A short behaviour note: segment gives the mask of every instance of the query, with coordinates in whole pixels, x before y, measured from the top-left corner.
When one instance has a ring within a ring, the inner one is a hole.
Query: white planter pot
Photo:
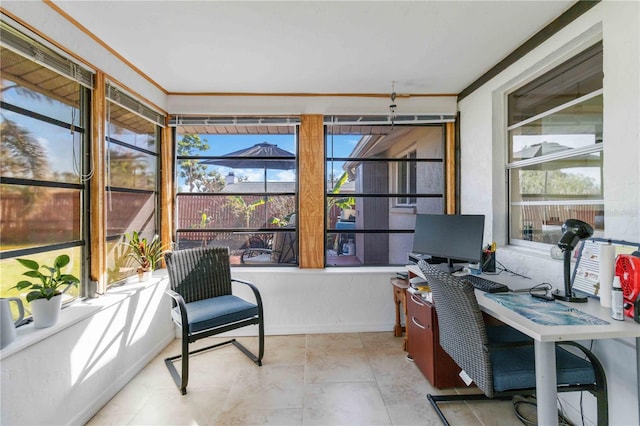
[[[34,328],[45,328],[53,326],[57,323],[61,309],[62,299],[62,295],[57,295],[48,300],[46,299],[38,299],[34,300],[30,303],[34,324]]]
[[[150,281],[151,280],[153,271],[143,271],[145,272],[138,273],[139,281],[142,282]]]

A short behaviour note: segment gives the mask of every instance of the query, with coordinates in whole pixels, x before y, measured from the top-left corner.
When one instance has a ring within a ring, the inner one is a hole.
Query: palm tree
[[[48,164],[45,150],[41,145],[38,140],[33,137],[29,131],[2,115],[2,121],[0,125],[1,144],[0,145],[0,155],[2,159],[0,163],[0,174],[3,176],[19,176],[25,178],[40,179],[46,176],[48,168]]]

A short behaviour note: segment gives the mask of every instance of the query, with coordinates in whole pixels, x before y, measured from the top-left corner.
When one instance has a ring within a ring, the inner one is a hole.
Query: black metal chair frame
[[[181,354],[165,358],[165,363],[174,381],[183,395],[185,395],[189,377],[189,356],[229,344],[233,344],[236,347],[257,365],[261,367],[264,354],[264,323],[262,299],[258,289],[252,282],[231,278],[231,283],[235,282],[246,285],[251,289],[256,300],[258,314],[253,317],[230,323],[196,332],[190,332],[185,300],[181,295],[172,289],[164,290],[171,298],[173,307],[178,307],[181,319]],[[251,325],[258,325],[259,333],[259,347],[257,356],[234,338],[189,352],[189,344],[201,339]],[[182,360],[180,374],[174,364],[175,360]],[[197,248],[187,250],[217,250],[221,248]]]
[[[522,388],[505,391],[494,391],[493,386],[493,378],[490,366],[483,362],[479,362],[474,365],[485,371],[480,371],[482,383],[477,386],[485,393],[481,394],[463,395],[458,394],[440,395],[427,394],[427,398],[444,425],[450,425],[438,404],[440,402],[447,402],[476,400],[507,400],[518,395],[535,395],[536,388]],[[557,392],[588,391],[596,397],[597,411],[597,425],[602,426],[608,425],[608,401],[606,379],[603,366],[593,353],[578,343],[571,341],[556,342],[556,345],[570,346],[578,349],[590,362],[594,371],[595,382],[566,385],[558,385]],[[438,281],[442,284],[467,287],[468,294],[472,295],[474,304],[477,309],[476,315],[480,315],[476,324],[467,324],[468,328],[477,325],[482,328],[480,335],[486,334],[477,302],[471,284],[436,269],[420,260],[419,266],[425,274],[434,294],[434,301],[439,319],[440,335],[441,341],[448,331],[444,330],[446,318],[440,318],[443,303],[438,308]],[[533,346],[533,340],[511,341],[499,342],[485,345],[485,350],[487,354],[492,350],[504,348],[523,346]],[[444,346],[443,349],[455,360],[458,354],[452,354]],[[440,291],[447,292],[444,286]]]

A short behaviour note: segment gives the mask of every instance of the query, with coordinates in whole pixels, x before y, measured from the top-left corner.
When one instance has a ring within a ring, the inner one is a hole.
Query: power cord
[[[528,289],[529,293],[531,294],[535,294],[540,291],[544,293],[545,295],[548,291],[552,290],[552,285],[549,283],[544,282],[542,283],[534,286]]]
[[[498,275],[503,272],[505,272],[509,273],[513,275],[519,276],[526,279],[532,279],[529,277],[511,270],[507,268],[500,262],[496,260],[497,269],[501,270],[500,271],[496,273],[488,273],[484,272],[485,274],[490,275]]]
[[[524,397],[526,396],[514,396],[512,399],[514,413],[519,420],[524,424],[530,426],[535,426],[538,424],[537,421],[527,418],[521,411],[521,406],[533,407],[534,414],[537,407],[537,402],[535,396]],[[566,418],[564,413],[564,409],[560,400],[558,399],[559,406],[560,406],[558,414],[558,424],[561,426],[573,426],[573,424]]]
[[[527,397],[521,396],[515,396],[512,400],[514,413],[519,420],[524,424],[530,426],[537,425],[537,422],[529,419],[521,412],[520,406],[524,405],[537,408],[536,398],[532,396]],[[573,424],[566,418],[564,408],[559,397],[558,400],[559,409],[558,418],[559,425],[563,426],[564,425],[573,426]],[[582,426],[585,426],[583,401],[584,391],[580,391],[580,413]],[[551,286],[547,283],[543,283],[533,287],[532,290],[538,287],[540,288],[544,288],[544,286]],[[589,346],[589,351],[591,351],[594,344],[594,340],[591,340]]]
[[[536,408],[536,403],[535,399],[531,398],[527,398],[522,396],[514,396],[512,399],[513,409],[516,416],[523,424],[533,426],[537,425],[536,421],[529,420],[525,415],[521,413],[521,409],[520,406],[523,405],[534,407],[534,411]]]

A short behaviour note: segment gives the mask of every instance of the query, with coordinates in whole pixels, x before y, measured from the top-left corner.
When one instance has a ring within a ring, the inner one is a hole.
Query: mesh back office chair
[[[166,253],[165,257],[170,281],[170,288],[166,292],[172,299],[172,319],[182,328],[182,354],[164,359],[165,363],[182,394],[186,394],[189,369],[189,355],[231,343],[239,349],[260,367],[264,352],[264,326],[262,300],[259,291],[252,283],[231,278],[228,247],[207,247],[182,250]],[[259,325],[259,351],[257,357],[240,343],[234,339],[189,352],[189,344],[200,339],[253,324]],[[232,281],[250,286],[256,300],[254,305],[232,294]],[[179,359],[183,361],[180,375],[173,362]]]
[[[535,364],[533,340],[509,326],[486,327],[475,294],[473,286],[468,282],[445,273],[420,260],[418,265],[423,272],[431,289],[438,317],[440,345],[452,358],[473,380],[484,395],[427,395],[428,399],[444,424],[449,425],[437,402],[485,399],[490,398],[502,399],[516,395],[535,395]],[[558,392],[582,391],[587,390],[597,398],[597,425],[604,426],[608,424],[608,409],[606,379],[602,365],[590,351],[575,342],[558,342],[556,346],[557,380]],[[586,360],[558,346],[568,345],[578,349],[586,356]]]

